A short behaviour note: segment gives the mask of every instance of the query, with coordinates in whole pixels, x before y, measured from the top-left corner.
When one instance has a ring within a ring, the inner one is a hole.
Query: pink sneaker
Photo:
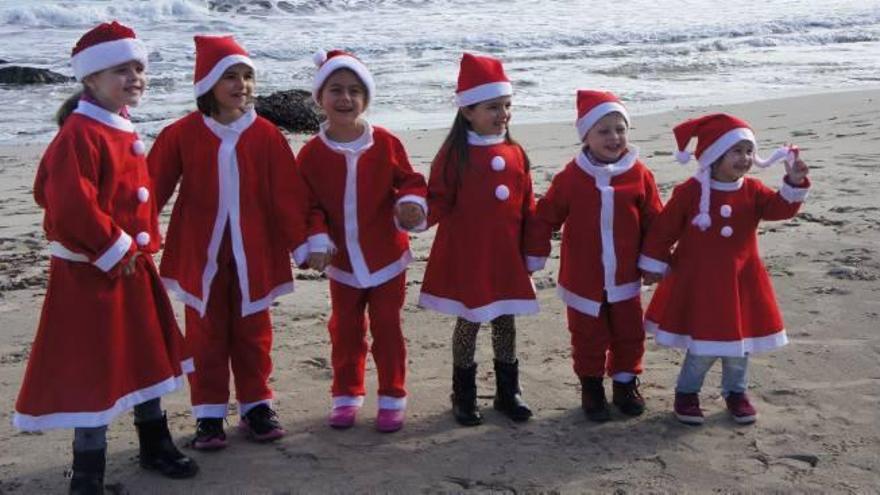
[[[756,422],[757,413],[755,409],[751,404],[746,394],[744,393],[737,393],[731,392],[725,399],[728,411],[730,412],[735,422],[742,424],[750,424]]]
[[[697,393],[676,393],[674,404],[674,411],[677,418],[682,423],[694,425],[700,425],[704,423],[704,417],[700,407],[699,397]]]
[[[328,419],[328,425],[333,428],[340,429],[348,429],[354,425],[359,407],[357,406],[340,406],[332,408],[332,409]]]
[[[388,433],[394,432],[399,430],[403,427],[405,415],[405,409],[379,409],[378,412],[376,422],[376,427],[378,431]]]

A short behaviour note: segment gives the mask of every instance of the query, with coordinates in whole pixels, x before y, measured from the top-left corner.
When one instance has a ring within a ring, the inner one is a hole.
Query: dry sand
[[[404,313],[410,363],[408,424],[397,434],[379,434],[373,428],[375,409],[375,370],[369,364],[367,402],[356,428],[341,433],[325,426],[330,384],[327,283],[308,272],[297,274],[297,293],[282,298],[273,310],[276,405],[289,435],[270,445],[249,444],[234,428],[238,418],[230,417],[230,447],[212,455],[187,450],[203,468],[196,479],[172,482],[137,468],[137,443],[130,415],[122,415],[111,427],[106,482],[112,493],[381,493],[780,492],[880,493],[880,200],[880,90],[809,96],[711,108],[690,108],[634,118],[632,141],[641,148],[641,156],[655,172],[665,199],[673,186],[694,171],[673,163],[671,127],[686,117],[713,111],[733,112],[753,123],[764,151],[788,141],[800,145],[815,185],[801,214],[791,221],[762,224],[761,249],[778,293],[792,343],[784,349],[752,359],[751,393],[760,415],[755,426],[736,426],[725,413],[718,391],[719,369],[712,370],[703,393],[707,422],[699,428],[679,424],[670,413],[681,353],[649,343],[642,383],[649,410],[641,417],[628,420],[615,412],[613,421],[599,425],[587,422],[580,411],[577,379],[572,372],[563,306],[555,295],[556,247],[549,268],[535,276],[542,310],[538,316],[518,318],[522,386],[537,415],[532,422],[515,425],[490,408],[494,382],[488,331],[481,334],[478,351],[480,399],[487,421],[478,428],[456,426],[449,411],[452,319],[414,306],[433,233],[414,237],[415,262],[409,271],[408,300]],[[62,493],[70,460],[71,431],[24,434],[11,429],[11,415],[41,307],[47,259],[38,210],[29,191],[42,146],[0,147],[0,402],[0,493]],[[571,123],[512,126],[532,157],[537,192],[544,192],[553,174],[578,151]],[[418,131],[402,134],[414,164],[424,173],[443,136],[443,131]],[[182,445],[194,432],[186,391],[164,398],[174,434]],[[779,186],[783,169],[779,165],[758,174],[768,185]]]

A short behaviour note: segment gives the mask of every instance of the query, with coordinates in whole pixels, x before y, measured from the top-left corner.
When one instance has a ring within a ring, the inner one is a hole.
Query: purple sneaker
[[[676,393],[674,404],[674,411],[678,420],[683,423],[693,425],[700,425],[704,423],[704,417],[700,405],[698,393]]]
[[[241,419],[239,428],[245,432],[250,440],[258,442],[266,442],[275,440],[284,436],[286,432],[281,426],[277,419],[277,414],[266,404],[259,404],[246,413]]]
[[[750,424],[756,421],[757,414],[756,410],[752,405],[744,392],[740,393],[731,392],[725,399],[727,408],[735,422],[742,424]]]
[[[347,429],[352,427],[355,423],[356,417],[359,407],[357,406],[339,406],[333,408],[328,418],[328,425],[333,428],[338,429]]]
[[[376,422],[376,427],[378,431],[388,433],[394,432],[399,430],[403,427],[405,415],[405,409],[379,409],[378,412]]]

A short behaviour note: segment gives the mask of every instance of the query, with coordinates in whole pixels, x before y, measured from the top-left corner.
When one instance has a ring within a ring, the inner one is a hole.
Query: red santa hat
[[[464,53],[461,60],[456,92],[456,102],[459,107],[468,106],[503,96],[512,95],[513,91],[512,85],[506,75],[500,60],[487,56],[480,56]]]
[[[210,91],[219,80],[227,69],[237,64],[245,64],[255,71],[255,66],[246,50],[236,42],[233,36],[208,36],[196,35],[194,37],[196,52],[196,57],[194,79],[194,88],[196,99]]]
[[[114,21],[110,23],[102,23],[84,34],[77,42],[71,53],[71,63],[75,78],[80,82],[87,76],[111,67],[131,61],[137,61],[147,66],[147,51],[145,46],[136,36],[132,29]]]
[[[342,50],[331,50],[329,51],[319,51],[314,54],[313,60],[318,69],[315,75],[312,88],[313,99],[318,102],[320,92],[324,84],[331,74],[340,69],[346,69],[350,70],[356,74],[366,88],[368,101],[373,99],[375,92],[375,84],[372,75],[365,65],[356,56],[349,52]]]
[[[690,160],[691,154],[685,149],[692,138],[698,139],[694,153],[700,167],[696,177],[701,183],[701,197],[698,215],[691,222],[702,230],[706,230],[712,223],[709,213],[709,200],[711,188],[711,165],[725,154],[731,147],[744,140],[751,142],[757,149],[754,133],[748,123],[741,119],[727,114],[720,113],[707,115],[681,123],[673,129],[678,148],[676,159],[684,165]],[[760,158],[756,153],[754,160],[759,167],[767,167],[782,159],[793,161],[792,147],[780,147],[767,159]]]
[[[630,121],[628,113],[622,103],[617,96],[610,92],[590,90],[577,90],[577,103],[578,117],[576,123],[576,129],[582,142],[589,131],[601,118],[610,113],[617,112],[621,114],[628,125]]]

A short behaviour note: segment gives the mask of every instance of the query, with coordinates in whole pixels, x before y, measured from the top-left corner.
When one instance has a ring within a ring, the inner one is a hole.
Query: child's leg
[[[459,317],[456,322],[453,334],[453,365],[456,367],[469,369],[475,365],[474,359],[475,355],[476,343],[478,331],[480,327],[480,323],[470,321]]]
[[[103,482],[106,463],[106,438],[107,426],[89,428],[75,428],[73,446],[73,466],[69,493],[104,493]]]
[[[609,373],[616,382],[628,382],[643,371],[642,362],[645,349],[645,335],[640,298],[636,297],[631,299],[607,305],[610,325],[610,350],[608,354],[607,367]]]
[[[732,393],[745,393],[748,386],[748,357],[721,357],[722,367],[722,383],[721,381],[722,396],[726,397]]]
[[[405,272],[379,286],[371,288],[368,295],[368,310],[372,340],[372,353],[376,364],[379,386],[378,392],[380,409],[401,409],[405,408],[406,348],[401,325],[401,313],[405,296]]]
[[[515,320],[513,315],[502,315],[491,321],[492,331],[492,341],[494,356],[495,360],[505,363],[513,363],[517,362],[516,351],[516,335]]]
[[[610,343],[610,335],[607,304],[603,304],[597,318],[580,312],[570,307],[567,308],[567,316],[568,326],[571,336],[573,367],[576,374],[579,378],[593,377],[604,378],[606,367],[606,356]]]
[[[482,423],[482,417],[477,402],[476,372],[477,368],[474,358],[478,331],[480,327],[480,323],[471,322],[459,317],[456,322],[453,334],[453,393],[451,397],[453,415],[458,423],[467,426],[475,426]]]
[[[231,365],[236,392],[236,397],[239,403],[240,414],[243,416],[256,406],[262,404],[271,405],[273,393],[268,384],[272,369],[271,351],[273,336],[270,315],[268,310],[264,310],[241,318],[240,312],[232,318],[232,334],[230,340],[230,351]],[[240,311],[240,304],[233,306]]]
[[[493,405],[495,409],[502,412],[515,421],[527,421],[532,415],[532,411],[522,398],[522,392],[519,382],[519,368],[515,350],[515,320],[513,315],[503,315],[492,320],[492,333],[493,349],[495,356],[494,366],[496,375],[496,393]]]
[[[706,375],[709,370],[717,358],[716,356],[703,356],[695,355],[688,351],[682,364],[676,387],[676,393],[683,394],[696,394],[700,392]]]
[[[365,312],[367,300],[367,291],[348,286],[330,279],[330,290],[332,311],[328,327],[331,339],[331,359],[333,370],[332,394],[334,398],[334,406],[359,406],[365,393],[364,384],[364,374],[368,345],[366,338],[366,323]]]
[[[757,411],[751,403],[746,393],[748,382],[748,357],[722,357],[722,391],[728,410],[736,422],[742,424],[750,424],[756,421]]]
[[[159,397],[134,406],[133,410],[135,423],[142,423],[150,421],[158,420],[164,417],[164,413],[161,408],[161,402]]]
[[[193,308],[187,307],[185,311],[186,340],[194,361],[195,371],[188,375],[193,413],[196,419],[207,418],[225,418],[229,396],[229,342],[225,319],[220,315],[212,314],[209,310],[203,319]],[[211,299],[221,299],[215,294],[211,294]]]
[[[108,426],[100,426],[98,427],[78,427],[74,429],[74,433],[73,450],[79,452],[86,451],[105,450],[107,445],[106,436]]]

